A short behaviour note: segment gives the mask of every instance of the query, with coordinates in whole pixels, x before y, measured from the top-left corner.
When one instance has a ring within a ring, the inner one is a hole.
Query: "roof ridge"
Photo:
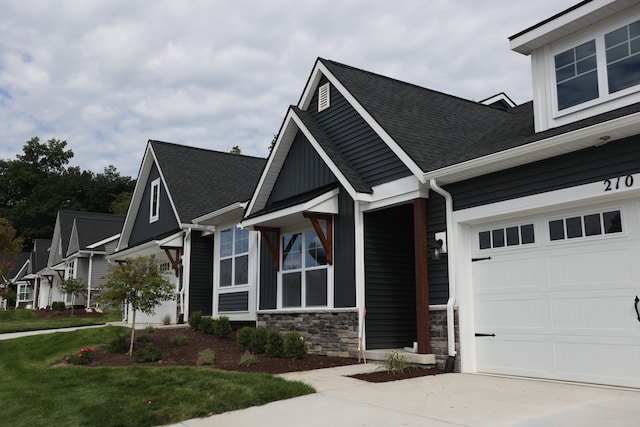
[[[242,154],[243,153],[238,154],[217,150],[209,149],[201,147],[191,146],[172,142],[149,139],[149,143],[154,144],[164,144],[169,145],[183,149],[188,149],[204,151],[217,154],[233,156],[240,156],[246,158],[250,158],[263,160],[266,158],[257,156]]]

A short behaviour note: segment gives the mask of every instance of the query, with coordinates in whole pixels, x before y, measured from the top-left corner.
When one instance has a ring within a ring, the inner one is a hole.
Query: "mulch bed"
[[[235,330],[229,337],[221,338],[193,330],[187,326],[172,328],[156,328],[153,332],[148,334],[151,338],[151,342],[134,342],[134,350],[141,349],[150,344],[154,345],[161,350],[163,357],[161,361],[146,363],[137,363],[127,354],[111,353],[105,348],[98,348],[95,354],[95,358],[89,366],[197,366],[198,353],[206,349],[211,349],[215,351],[214,368],[223,370],[245,372],[260,372],[272,374],[318,369],[357,364],[356,359],[307,354],[303,359],[271,358],[264,354],[256,355],[257,362],[253,365],[247,366],[240,365],[240,359],[246,353],[236,345]],[[408,378],[438,374],[443,372],[435,368],[411,367],[404,372],[392,374],[382,368],[372,373],[353,375],[353,378],[371,382],[395,381]],[[70,317],[70,309],[61,312],[40,310],[36,314],[41,317]],[[74,309],[74,317],[100,317],[100,313],[88,313],[81,309]],[[171,342],[177,337],[186,337],[186,345],[178,346]],[[146,334],[144,330],[136,330],[136,337]]]

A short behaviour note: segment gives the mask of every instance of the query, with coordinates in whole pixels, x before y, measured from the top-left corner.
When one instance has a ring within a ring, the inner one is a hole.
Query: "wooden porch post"
[[[427,226],[426,199],[422,198],[418,198],[413,201],[415,246],[415,265],[416,287],[416,310],[418,354],[427,354],[431,352],[430,345],[429,295],[427,249]]]

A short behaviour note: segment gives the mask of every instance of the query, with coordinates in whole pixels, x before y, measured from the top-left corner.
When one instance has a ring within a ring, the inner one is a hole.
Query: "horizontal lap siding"
[[[449,296],[448,269],[448,254],[442,254],[439,260],[428,259],[429,302],[430,305],[437,305],[446,304]],[[443,197],[430,190],[427,202],[427,238],[429,249],[435,244],[435,233],[438,232],[446,231],[446,216],[445,201]]]
[[[640,172],[640,136],[634,136],[598,147],[594,147],[490,174],[446,186],[453,196],[455,210],[463,209],[516,198],[598,181],[613,177]]]
[[[213,306],[213,237],[202,237],[199,232],[193,232],[191,240],[191,248],[189,296],[189,312],[199,311],[204,315],[212,315]]]
[[[354,169],[368,185],[373,186],[411,175],[409,170],[405,166],[378,135],[340,93],[336,88],[331,85],[330,99],[331,99],[330,107],[320,112],[317,111],[317,92],[314,96],[309,107],[309,112],[320,127],[331,140]],[[320,84],[326,83],[327,79],[323,78]]]

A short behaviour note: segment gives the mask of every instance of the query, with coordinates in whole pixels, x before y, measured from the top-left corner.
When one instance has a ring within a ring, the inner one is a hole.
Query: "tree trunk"
[[[133,310],[132,317],[132,323],[131,332],[130,343],[129,356],[131,357],[132,355],[134,343],[135,335],[135,326],[136,314],[136,310]]]
[[[70,317],[73,317],[74,315],[75,296],[75,295],[72,294],[72,296],[71,301],[72,299],[71,306],[71,312]]]

